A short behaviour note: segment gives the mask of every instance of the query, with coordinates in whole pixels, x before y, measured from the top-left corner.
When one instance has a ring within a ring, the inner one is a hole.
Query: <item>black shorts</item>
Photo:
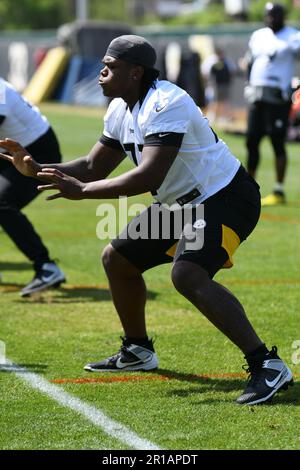
[[[247,132],[248,136],[262,137],[263,135],[277,136],[285,139],[287,130],[290,107],[290,102],[279,104],[272,104],[261,102],[255,102],[250,106],[248,116],[248,127]]]
[[[133,228],[139,227],[141,221],[148,217],[150,230],[153,205],[132,220],[118,237],[112,241],[112,246],[132,264],[142,272],[159,265],[181,260],[193,262],[199,265],[206,270],[212,279],[219,269],[233,266],[232,256],[239,244],[247,238],[257,224],[260,214],[260,196],[259,187],[253,178],[248,174],[244,168],[240,168],[230,184],[211,197],[204,201],[204,221],[196,219],[197,213],[195,209],[191,212],[192,216],[191,223],[198,227],[197,222],[203,227],[203,244],[202,248],[192,247],[187,248],[178,235],[171,230],[170,236],[165,239],[160,231],[159,238],[136,238],[132,236]]]
[[[37,187],[40,183],[37,179],[24,176],[7,160],[0,160],[0,207],[13,207],[19,210],[21,209],[31,202],[40,193],[37,189]],[[59,143],[55,134],[51,127],[46,132],[34,142],[26,147],[26,148],[36,161],[40,163],[60,163],[62,158],[60,151]]]

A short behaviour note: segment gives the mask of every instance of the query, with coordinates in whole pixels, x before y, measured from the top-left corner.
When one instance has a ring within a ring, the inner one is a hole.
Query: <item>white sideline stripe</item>
[[[110,418],[100,410],[63,390],[59,387],[50,383],[45,379],[37,374],[30,372],[25,368],[17,365],[6,359],[7,366],[1,364],[0,369],[13,372],[24,381],[28,383],[33,388],[38,390],[54,400],[63,406],[69,408],[84,417],[107,434],[113,437],[135,449],[140,450],[160,450],[160,447],[149,441],[140,437],[127,427],[116,421]]]

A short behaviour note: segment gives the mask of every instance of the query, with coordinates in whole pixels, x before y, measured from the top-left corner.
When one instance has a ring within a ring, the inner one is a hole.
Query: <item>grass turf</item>
[[[286,186],[289,203],[285,206],[263,209],[260,223],[248,241],[241,246],[235,256],[235,268],[220,272],[216,278],[234,292],[244,305],[252,322],[268,346],[278,344],[279,352],[296,374],[296,385],[287,392],[276,396],[271,405],[255,407],[239,407],[233,402],[244,386],[245,379],[239,376],[243,359],[239,351],[181,296],[177,294],[170,281],[170,265],[161,266],[146,273],[145,277],[149,290],[147,312],[149,333],[156,336],[156,349],[160,359],[160,369],[157,374],[126,374],[136,380],[87,383],[65,383],[58,386],[107,413],[112,418],[128,426],[140,436],[168,449],[299,449],[300,364],[292,364],[292,342],[299,339],[299,288],[300,192],[299,177],[300,171],[299,144],[289,145],[290,163]],[[107,281],[100,263],[101,251],[107,242],[96,239],[98,201],[73,201],[59,200],[45,203],[43,194],[25,210],[49,247],[52,257],[60,259],[60,265],[67,274],[68,282],[62,289],[49,291],[32,299],[20,299],[19,290],[32,276],[30,263],[19,253],[4,233],[0,233],[2,283],[0,287],[0,339],[6,343],[7,357],[50,380],[112,377],[112,375],[87,375],[81,368],[88,361],[103,358],[119,348],[120,326],[109,296]],[[29,387],[12,373],[0,372],[1,389],[0,408],[0,449],[121,449],[127,446],[102,432],[83,418]],[[45,105],[43,109],[56,130],[66,159],[85,154],[101,134],[102,116],[98,110]],[[259,175],[263,196],[271,189],[274,178],[272,151],[265,141],[262,148],[263,157]],[[245,154],[243,138],[225,135],[224,139],[236,155],[244,162]],[[150,203],[150,196],[131,197],[130,202]],[[126,161],[118,171],[129,169],[131,165]]]

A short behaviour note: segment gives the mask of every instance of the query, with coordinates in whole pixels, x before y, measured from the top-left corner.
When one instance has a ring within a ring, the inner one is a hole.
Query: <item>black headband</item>
[[[133,64],[140,65],[146,68],[156,70],[154,67],[156,60],[156,54],[155,50],[151,44],[142,37],[134,35],[124,35],[114,39],[109,45],[105,55],[125,61]]]

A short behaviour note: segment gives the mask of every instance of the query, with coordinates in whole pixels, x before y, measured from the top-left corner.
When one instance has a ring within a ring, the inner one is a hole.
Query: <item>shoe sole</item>
[[[66,282],[66,278],[65,278],[57,280],[58,279],[56,279],[46,285],[36,289],[32,290],[29,292],[21,292],[21,297],[28,297],[33,294],[39,292],[46,290],[51,287],[58,288],[61,284]]]
[[[265,203],[261,203],[261,207],[277,207],[281,205],[285,205],[288,203],[284,202],[279,202],[281,203],[271,204]]]
[[[123,368],[116,368],[112,369],[104,368],[102,369],[90,367],[91,366],[87,365],[84,368],[85,371],[92,372],[123,372],[142,371],[146,371],[157,370],[158,366],[158,364],[153,365],[153,363],[151,364],[152,361],[149,362],[151,363],[142,365],[138,364],[134,366]]]
[[[139,368],[133,369],[135,368],[114,369],[99,369],[89,368],[85,366],[84,369],[85,371],[90,372],[114,372],[118,373],[119,372],[128,372],[141,371],[139,372],[153,371],[158,369],[158,367],[144,368]]]
[[[274,395],[278,392],[282,391],[287,390],[289,386],[293,386],[295,384],[294,383],[291,370],[287,368],[287,375],[284,377],[282,379],[277,385],[276,388],[273,389],[268,396],[256,400],[250,401],[252,402],[239,403],[237,404],[244,405],[253,405],[266,403],[271,401]]]
[[[271,207],[276,206],[285,205],[287,204],[287,200],[285,198],[284,200],[278,201],[274,203],[263,202],[265,201],[261,200],[261,206],[264,207]]]

